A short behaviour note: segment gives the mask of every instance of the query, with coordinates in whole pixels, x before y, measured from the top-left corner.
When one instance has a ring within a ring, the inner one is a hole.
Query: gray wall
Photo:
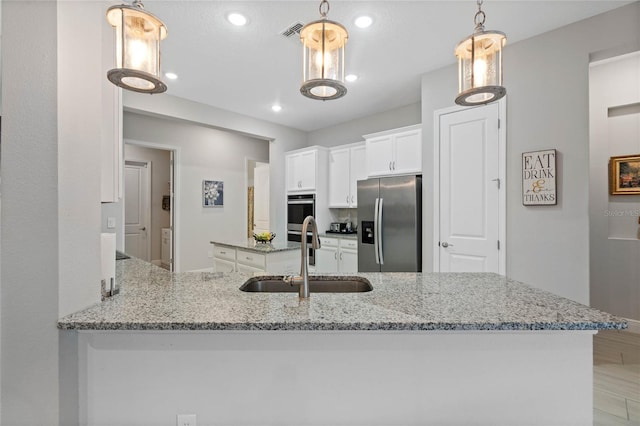
[[[421,122],[421,112],[420,103],[415,103],[403,107],[344,123],[331,127],[314,131],[308,134],[308,146],[318,145],[329,147],[363,141],[363,135],[380,131],[417,124]]]
[[[2,23],[3,151],[1,168],[3,192],[1,237],[2,249],[1,283],[2,393],[0,421],[3,425],[20,425],[72,423],[58,418],[69,413],[59,407],[78,405],[66,400],[77,396],[77,383],[67,381],[58,374],[64,360],[60,355],[66,349],[58,342],[65,334],[56,328],[57,317],[82,309],[99,300],[100,247],[100,147],[102,119],[101,94],[104,75],[102,68],[102,27],[94,22],[104,22],[104,5],[99,2],[54,2],[22,1],[3,3]],[[34,23],[26,33],[24,22]]]
[[[150,260],[161,260],[161,255],[162,237],[161,239],[162,228],[166,228],[170,226],[170,212],[162,209],[162,199],[164,195],[169,195],[170,165],[170,152],[167,150],[156,149],[128,144],[125,144],[125,160],[146,161],[151,163],[151,231],[150,235],[151,241],[151,247]]]
[[[640,2],[632,4],[592,18],[507,46],[504,52],[504,83],[508,90],[507,111],[507,275],[516,279],[583,303],[589,303],[589,227],[588,206],[589,154],[588,79],[590,54],[636,42],[640,39]],[[549,207],[524,207],[521,201],[521,152],[550,148],[558,149],[558,205]],[[433,163],[433,114],[435,110],[452,106],[457,88],[456,67],[452,66],[426,74],[422,78],[422,115],[424,142],[424,166],[427,171]],[[426,242],[433,238],[429,229],[433,219],[429,209],[425,209]],[[423,181],[427,200],[433,193],[433,180],[426,177]],[[426,244],[425,253],[430,251]]]
[[[164,94],[160,96],[151,96],[125,91],[123,98],[125,107],[128,111],[200,124],[226,131],[242,134],[260,139],[269,140],[269,161],[271,170],[270,183],[270,191],[272,203],[270,203],[270,218],[272,231],[279,235],[286,235],[286,216],[285,167],[284,152],[301,148],[307,147],[307,134],[301,131],[259,120],[250,117]]]
[[[611,156],[640,154],[640,50],[634,54],[593,64],[590,71],[590,215],[591,306],[631,319],[640,320],[640,195],[609,195],[608,162]],[[623,110],[624,114],[609,114],[609,108],[635,105]]]
[[[214,261],[206,256],[211,249],[210,240],[241,241],[246,238],[246,162],[247,158],[264,162],[269,162],[269,142],[239,134],[176,120],[169,120],[132,113],[124,113],[124,136],[126,140],[150,142],[179,148],[177,173],[175,187],[178,197],[176,244],[179,255],[177,265],[179,271],[203,269],[212,267]],[[206,208],[202,206],[202,180],[215,180],[224,182],[224,206],[220,208]],[[125,151],[128,159],[130,150]]]

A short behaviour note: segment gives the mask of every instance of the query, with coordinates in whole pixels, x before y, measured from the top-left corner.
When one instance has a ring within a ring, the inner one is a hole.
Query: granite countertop
[[[371,282],[374,291],[363,293],[311,293],[310,299],[299,299],[297,293],[244,293],[237,288],[253,275],[242,273],[211,273],[195,272],[173,273],[135,258],[116,261],[116,278],[122,292],[105,301],[60,319],[57,326],[62,329],[89,330],[574,330],[621,329],[627,326],[624,320],[496,274],[472,273],[358,273]]]
[[[350,239],[357,240],[359,234],[355,233],[337,233],[325,232],[318,235],[322,238],[333,238]]]
[[[293,250],[301,250],[301,244],[297,242],[283,241],[276,241],[275,239],[269,243],[263,243],[257,242],[252,238],[247,238],[249,239],[232,242],[228,241],[210,241],[211,244],[224,246],[246,250],[259,253],[268,253]]]

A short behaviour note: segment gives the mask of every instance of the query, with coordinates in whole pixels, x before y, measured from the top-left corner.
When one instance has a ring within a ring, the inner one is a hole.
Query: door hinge
[[[500,250],[500,242],[498,239],[497,244],[497,249]]]

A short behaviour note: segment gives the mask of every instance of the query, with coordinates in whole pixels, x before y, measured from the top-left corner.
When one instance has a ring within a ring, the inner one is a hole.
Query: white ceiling
[[[280,35],[281,31],[296,22],[306,23],[319,19],[319,0],[294,1],[178,1],[144,0],[145,8],[163,20],[168,28],[168,36],[162,44],[162,70],[178,73],[179,80],[166,80],[169,94],[306,131],[319,129],[420,101],[420,79],[422,74],[455,63],[454,48],[458,42],[473,32],[473,20],[477,7],[474,0],[456,1],[354,1],[332,0],[328,18],[344,25],[350,33],[346,53],[346,71],[360,76],[355,83],[347,83],[348,93],[344,98],[325,102],[304,98],[299,91],[302,75],[302,48],[297,34],[288,39]],[[500,1],[485,1],[486,29],[504,31],[508,36],[507,46],[516,42],[624,5],[633,1],[599,0],[544,1],[504,0]],[[249,19],[248,25],[241,27],[232,26],[225,18],[229,12],[240,12]],[[375,22],[367,29],[359,29],[352,23],[359,14],[368,14]],[[275,102],[284,108],[277,114],[270,109]],[[451,99],[455,98],[457,87],[451,87]],[[509,75],[504,75],[504,83],[508,90]]]

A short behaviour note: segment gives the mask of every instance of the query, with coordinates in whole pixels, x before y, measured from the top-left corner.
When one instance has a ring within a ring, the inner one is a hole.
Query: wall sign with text
[[[522,153],[522,165],[523,205],[557,205],[556,182],[556,149],[540,151],[528,152]]]

